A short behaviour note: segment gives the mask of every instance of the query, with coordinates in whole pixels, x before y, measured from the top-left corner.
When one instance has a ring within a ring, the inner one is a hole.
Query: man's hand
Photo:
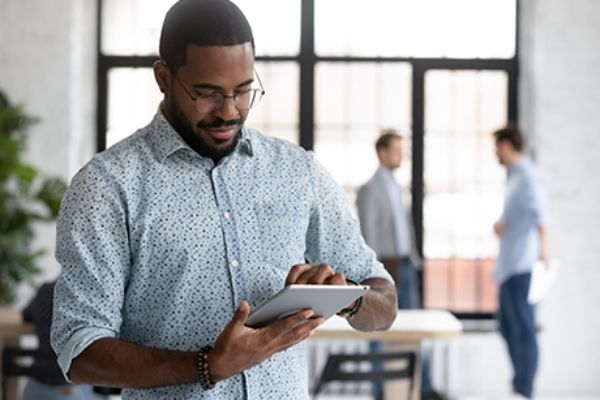
[[[504,231],[504,225],[499,221],[493,225],[493,229],[496,235],[500,237],[503,235]]]
[[[298,284],[332,285],[348,285],[345,276],[340,272],[335,272],[331,266],[327,264],[320,264],[316,265],[310,264],[299,264],[293,266],[287,276],[285,285]],[[353,308],[357,300],[353,302],[343,308]]]
[[[288,274],[285,284],[287,286],[293,284],[304,284],[327,285],[346,285],[347,283],[344,275],[340,272],[335,272],[331,266],[327,264],[320,264],[316,265],[310,264],[299,264],[293,266]]]
[[[396,315],[396,289],[393,283],[386,279],[382,278],[371,278],[359,283],[362,285],[367,285],[371,288],[363,297],[360,310],[349,322],[354,328],[363,331],[383,330],[389,328],[395,319]],[[348,285],[345,276],[340,272],[335,272],[332,267],[326,264],[320,264],[316,265],[308,264],[299,264],[292,267],[286,279],[285,285],[298,284],[337,285]],[[353,303],[344,308],[351,308],[355,305]]]
[[[230,377],[260,363],[274,354],[284,350],[304,340],[313,334],[314,330],[324,322],[323,318],[311,318],[313,314],[312,310],[305,310],[277,321],[266,327],[255,329],[244,325],[250,313],[250,307],[247,302],[242,301],[229,324],[225,328],[218,338],[213,349],[208,354],[209,375],[215,383]]]

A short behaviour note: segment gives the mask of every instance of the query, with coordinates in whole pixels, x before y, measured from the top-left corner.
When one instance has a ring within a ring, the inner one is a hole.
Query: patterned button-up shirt
[[[104,337],[115,337],[150,347],[194,352],[205,345],[214,343],[242,299],[255,307],[283,288],[289,269],[297,263],[328,263],[351,279],[359,281],[372,277],[391,279],[361,237],[356,221],[350,215],[344,194],[309,152],[287,142],[266,136],[246,127],[235,150],[215,166],[211,160],[198,155],[184,142],[159,112],[148,126],[95,157],[75,176],[63,201],[57,231],[57,258],[64,269],[56,285],[52,343],[64,373],[69,370],[72,360],[94,341]],[[145,390],[124,390],[123,399],[308,399],[306,350],[304,344],[299,344],[239,374],[219,383],[213,390],[203,391],[198,383]]]

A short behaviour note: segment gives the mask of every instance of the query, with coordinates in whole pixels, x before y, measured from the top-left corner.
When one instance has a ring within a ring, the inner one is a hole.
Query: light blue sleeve
[[[542,179],[536,174],[528,177],[528,182],[527,189],[525,193],[525,200],[526,210],[528,214],[532,219],[533,224],[538,227],[547,226],[549,222],[548,211],[548,201]]]
[[[358,282],[377,277],[386,279],[393,283],[392,278],[377,259],[375,253],[366,244],[361,234],[357,221],[351,216],[346,198],[342,189],[322,166],[309,154],[308,167],[312,174],[313,192],[309,225],[306,237],[306,252],[305,257],[308,262],[316,264],[321,263],[326,263],[332,266],[334,270],[343,272],[346,277]]]
[[[97,160],[91,160],[74,178],[62,202],[57,228],[56,258],[63,268],[55,288],[54,297],[53,322],[51,332],[51,344],[57,355],[59,364],[67,379],[72,360],[80,354],[93,342],[104,337],[118,337],[122,319],[121,312],[129,268],[129,250],[126,211],[123,201],[107,173]]]

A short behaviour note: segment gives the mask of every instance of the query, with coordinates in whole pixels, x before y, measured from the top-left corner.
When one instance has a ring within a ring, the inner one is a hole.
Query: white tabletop
[[[448,311],[442,310],[399,310],[394,323],[389,330],[378,332],[363,332],[357,331],[351,327],[345,319],[335,316],[331,318],[318,328],[313,338],[327,339],[370,339],[379,341],[414,342],[426,339],[438,339],[451,338],[462,334],[462,323]]]

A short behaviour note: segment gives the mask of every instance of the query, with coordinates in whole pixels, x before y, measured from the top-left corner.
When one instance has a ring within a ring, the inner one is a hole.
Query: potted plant
[[[36,168],[26,163],[21,159],[27,140],[27,129],[38,120],[25,114],[22,106],[11,104],[4,93],[0,90],[0,304],[10,304],[14,299],[16,287],[22,282],[32,283],[32,278],[41,271],[36,261],[45,251],[33,248],[34,228],[35,223],[53,221],[58,215],[61,199],[67,186],[60,178],[42,177]]]

